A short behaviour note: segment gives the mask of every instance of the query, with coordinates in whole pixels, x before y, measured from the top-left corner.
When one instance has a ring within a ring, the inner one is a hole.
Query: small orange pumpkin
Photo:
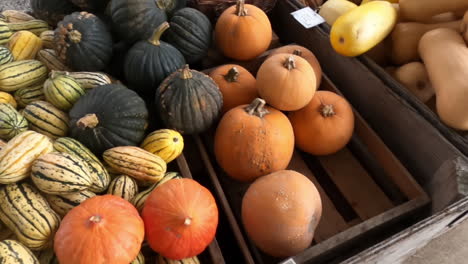
[[[227,64],[218,67],[212,71],[209,75],[217,84],[223,96],[223,105],[222,112],[224,113],[237,106],[250,103],[258,96],[256,86],[255,87],[256,79],[251,73],[241,66],[232,64]]]
[[[314,54],[308,49],[302,46],[291,44],[290,44],[273,50],[269,57],[270,57],[277,54],[284,53],[296,55],[301,57],[308,61],[309,63],[312,67],[314,71],[316,79],[316,87],[320,87],[322,72],[322,70],[319,62]]]
[[[258,56],[267,50],[271,42],[272,36],[272,31],[271,24],[266,14],[259,8],[253,5],[245,4],[243,0],[238,0],[236,5],[230,7],[223,12],[219,18],[215,26],[215,38],[217,46],[225,56],[239,60],[249,60]]]
[[[354,128],[354,116],[352,108],[346,99],[330,91],[317,91],[309,104],[304,108],[298,111],[292,112],[288,115],[294,130],[296,144],[298,148],[308,153],[316,155],[326,155],[334,153],[338,151],[348,143],[352,136]]]
[[[272,172],[284,169],[288,166],[292,156],[294,148],[294,133],[291,124],[285,115],[281,112],[271,107],[265,106],[265,100],[257,98],[249,105],[243,105],[232,109],[225,114],[221,120],[217,128],[214,141],[215,156],[219,164],[229,176],[239,181],[247,182]]]
[[[260,67],[257,74],[257,80],[256,84],[259,95],[270,105],[279,110],[288,111],[293,111],[298,110],[306,106],[313,97],[317,87],[316,77],[312,66],[304,59],[296,55],[282,53],[274,55],[266,60]]]

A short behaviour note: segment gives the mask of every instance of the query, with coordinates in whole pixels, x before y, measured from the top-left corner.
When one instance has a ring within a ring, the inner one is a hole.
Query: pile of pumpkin
[[[468,117],[464,114],[465,106],[468,101],[468,87],[465,77],[468,72],[468,68],[465,64],[468,57],[468,1],[464,0],[445,1],[431,0],[413,0],[363,1],[358,7],[355,3],[345,0],[329,0],[321,6],[320,13],[332,27],[330,37],[332,45],[338,53],[347,56],[357,56],[365,53],[383,67],[398,81],[402,84],[422,102],[434,109],[445,124],[453,128],[464,131],[468,130]],[[375,26],[377,20],[382,22]],[[354,27],[359,24],[359,28]]]

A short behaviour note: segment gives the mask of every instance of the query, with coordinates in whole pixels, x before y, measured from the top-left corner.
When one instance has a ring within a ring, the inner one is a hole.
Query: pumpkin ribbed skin
[[[167,33],[162,37],[181,52],[184,56],[187,63],[194,63],[206,56],[211,43],[212,35],[212,27],[208,18],[201,12],[192,8],[184,8],[175,12],[170,21],[170,27],[167,32]]]
[[[70,70],[58,56],[55,50],[51,49],[43,49],[38,52],[36,59],[42,62],[49,70],[58,71],[65,71]]]
[[[158,182],[163,178],[167,168],[165,162],[160,157],[140,148],[131,146],[124,146],[122,147],[116,147],[106,150],[103,154],[104,161],[111,167],[123,174],[133,177],[138,180],[152,182]]]
[[[21,60],[25,60],[34,59],[41,48],[42,50],[42,40],[37,36],[31,32],[22,30],[17,32],[13,34],[8,43],[8,47],[13,55],[15,61]]]
[[[48,22],[50,25],[55,26],[58,22],[64,18],[64,16],[73,12],[79,10],[78,8],[69,1],[57,0],[31,0],[30,3],[35,17],[42,19]]]
[[[155,183],[145,190],[139,193],[132,199],[132,203],[137,209],[140,213],[143,209],[146,200],[151,192],[156,188],[160,186],[170,180],[175,179],[179,179],[183,177],[178,173],[176,172],[167,172],[164,176],[159,182]]]
[[[167,128],[176,130],[183,134],[195,134],[203,132],[211,126],[218,118],[220,114],[223,102],[221,93],[215,82],[208,76],[200,72],[194,70],[190,70],[187,64],[184,69],[181,69],[168,76],[158,88],[156,92],[156,102],[157,110],[161,117]]]
[[[0,92],[0,103],[5,103],[9,104],[14,108],[16,109],[17,107],[17,103],[13,96],[11,94],[4,92]]]
[[[0,90],[10,92],[18,90],[18,89],[42,83],[46,80],[48,72],[47,68],[42,62],[35,60],[22,60],[8,63],[0,66]]]
[[[53,145],[55,150],[61,152],[68,153],[76,156],[87,162],[86,163],[92,180],[92,184],[89,188],[90,191],[98,193],[105,191],[108,187],[110,181],[110,177],[107,171],[103,165],[97,157],[87,148],[83,144],[76,140],[72,138],[67,137],[63,137],[56,140]]]
[[[20,114],[18,112],[14,107],[9,104],[4,103],[0,103],[0,138],[3,139],[8,140],[21,133],[28,130],[28,123],[26,119]]]
[[[42,32],[39,37],[41,38],[44,50],[45,49],[53,49],[54,45],[54,30],[48,30],[43,32]]]
[[[0,190],[0,220],[14,232],[20,242],[32,250],[40,250],[49,247],[51,243],[55,233],[59,226],[60,222],[60,218],[50,207],[44,197],[40,194],[38,190],[31,185],[25,183],[17,184],[16,183],[7,185]]]
[[[179,260],[174,260],[166,258],[161,255],[159,255],[158,258],[158,264],[200,264],[200,262],[197,256],[192,257]]]
[[[112,36],[105,24],[95,15],[85,12],[76,12],[66,16],[60,23],[55,30],[55,44],[54,48],[61,59],[66,62],[72,69],[80,71],[96,71],[104,69],[111,59],[112,53]]]
[[[53,146],[51,141],[48,137],[33,131],[25,131],[10,140],[0,153],[0,184],[7,184],[16,182],[22,180],[30,175],[31,167],[34,160],[41,155],[53,151]]]
[[[117,196],[118,196],[128,201],[131,201],[135,196],[138,192],[138,186],[136,182],[132,177],[125,175],[120,175],[112,180],[110,184],[108,189],[107,194],[111,194]]]
[[[0,65],[2,65],[13,61],[14,60],[13,56],[11,52],[7,47],[1,46],[0,47]],[[1,29],[1,24],[0,26],[0,31]],[[0,33],[1,35],[1,31]]]
[[[9,40],[11,36],[13,33],[6,23],[2,21],[0,21],[0,45],[6,44]]]
[[[79,83],[82,88],[86,90],[98,87],[104,85],[111,84],[112,82],[110,78],[104,73],[98,72],[65,72],[65,74],[73,78]]]
[[[182,152],[184,147],[184,143],[182,135],[178,132],[174,130],[166,129],[160,129],[162,130],[157,130],[149,134],[144,140],[140,147],[152,153],[157,155],[163,159],[167,163],[172,161],[179,156]]]
[[[121,85],[105,85],[91,90],[79,99],[70,111],[70,122],[71,136],[81,142],[95,154],[100,155],[107,149],[117,146],[134,146],[140,143],[143,138],[147,124],[148,111],[143,100],[133,91]],[[117,106],[120,111],[115,111]]]
[[[36,101],[27,105],[24,110],[24,115],[28,121],[31,129],[38,132],[55,139],[55,138],[62,137],[66,135],[68,131],[68,122],[69,120],[67,114],[57,108],[48,102],[44,101]]]
[[[4,240],[0,242],[0,263],[3,264],[41,264],[38,260],[31,251],[31,250],[26,247],[17,241],[15,240]]]
[[[66,194],[56,195],[46,194],[45,197],[52,209],[62,217],[63,217],[72,209],[80,204],[84,201],[97,195],[92,192],[87,190],[82,190],[84,191]]]
[[[167,20],[167,16],[163,10],[159,8],[154,0],[112,0],[110,6],[110,11],[114,27],[121,38],[126,40],[130,43],[140,40],[148,39],[153,32],[153,30]]]
[[[48,30],[49,28],[48,23],[42,20],[37,19],[23,22],[12,23],[8,23],[8,27],[11,29],[12,33],[14,33],[20,31],[28,31],[36,35],[36,36],[40,36],[41,33]]]
[[[51,103],[56,107],[61,110],[68,111],[81,96],[85,94],[85,92],[78,83],[77,83],[75,79],[69,76],[53,72],[50,78],[45,81],[44,86],[44,92],[46,100]]]
[[[68,194],[85,190],[91,186],[92,182],[89,170],[85,161],[78,157],[67,153],[54,152],[39,156],[33,163],[31,169],[31,177],[36,186],[44,193],[60,195],[61,194]]]
[[[43,90],[43,83],[39,83],[39,84],[32,86],[21,88],[17,90],[14,94],[14,97],[16,101],[20,107],[25,107],[29,104],[36,101],[41,101],[45,100],[45,96]]]

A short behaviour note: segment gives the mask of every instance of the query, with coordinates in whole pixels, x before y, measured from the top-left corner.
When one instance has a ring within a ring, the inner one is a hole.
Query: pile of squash
[[[321,6],[320,13],[331,27],[330,40],[334,49],[339,53],[346,56],[354,56],[365,54],[387,70],[390,74],[420,100],[436,112],[442,121],[448,126],[458,130],[464,131],[468,130],[468,117],[465,113],[465,106],[468,101],[468,86],[465,77],[468,71],[466,60],[468,56],[468,35],[467,31],[468,17],[468,2],[464,0],[443,1],[431,0],[412,0],[362,1],[359,6],[347,0],[329,0]],[[375,25],[379,19],[383,20]]]

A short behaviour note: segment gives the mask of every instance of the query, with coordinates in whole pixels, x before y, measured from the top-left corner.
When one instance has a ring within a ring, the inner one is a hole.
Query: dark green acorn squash
[[[30,3],[33,13],[34,17],[45,21],[51,25],[55,27],[59,21],[60,21],[67,15],[76,11],[80,9],[69,1],[61,0],[31,0]]]
[[[66,16],[62,21],[58,23],[58,26],[55,30],[55,44],[54,48],[61,59],[65,60],[69,67],[77,71],[99,71],[105,68],[112,56],[112,37],[106,25],[95,15],[82,11],[84,12],[76,12]]]
[[[167,16],[165,12],[157,6],[155,0],[112,0],[111,2],[110,11],[114,28],[122,39],[124,39],[128,42],[133,43],[140,40],[145,40],[151,37],[154,29],[167,20]]]
[[[184,134],[195,134],[200,133],[208,129],[218,118],[220,114],[223,102],[222,95],[216,83],[208,76],[198,71],[192,70],[187,65],[182,69],[178,70],[166,78],[157,90],[155,103],[162,120],[168,128],[176,130]]]
[[[85,11],[96,12],[103,12],[106,6],[110,0],[71,0],[71,2]]]
[[[174,13],[175,12],[180,9],[186,7],[186,0],[155,0],[157,6],[161,9],[165,11],[170,18]]]
[[[188,63],[194,63],[206,56],[212,40],[212,26],[208,18],[201,12],[192,8],[184,8],[175,12],[173,16],[170,20],[170,28],[162,38],[178,49],[184,56]]]
[[[127,54],[124,66],[125,77],[129,84],[129,87],[136,90],[141,96],[150,96],[154,99],[154,92],[163,80],[170,74],[184,66],[185,62],[184,57],[176,48],[169,44],[159,40],[164,31],[169,28],[169,24],[165,21],[155,30],[152,37],[147,42],[146,40],[137,42],[129,51]]]
[[[122,85],[111,84],[101,86],[93,89],[80,98],[69,112],[71,136],[81,142],[95,154],[100,155],[107,149],[118,146],[137,146],[143,139],[148,120],[148,112],[144,102],[135,92]]]

